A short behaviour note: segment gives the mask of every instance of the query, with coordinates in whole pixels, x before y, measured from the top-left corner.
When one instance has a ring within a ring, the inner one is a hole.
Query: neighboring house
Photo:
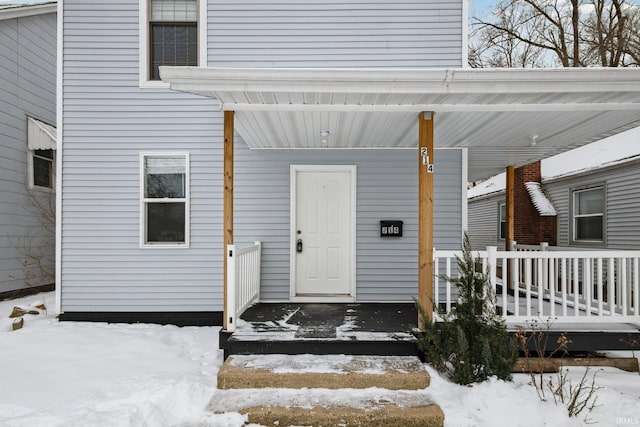
[[[0,129],[0,298],[52,288],[55,278],[55,209],[56,115],[56,6],[55,1],[43,4],[0,7]]]
[[[515,241],[522,244],[538,244],[542,242],[564,247],[629,250],[640,249],[640,145],[640,127],[619,134],[557,156],[524,166],[515,170],[514,196],[515,200]],[[482,249],[487,246],[505,247],[505,174],[501,173],[468,189],[468,210],[469,234],[475,249]],[[538,182],[551,207],[544,212],[534,206],[532,197],[527,190],[525,182]]]
[[[241,251],[228,246],[246,247],[260,240],[256,299],[261,302],[398,302],[427,301],[431,286],[433,249],[459,250],[466,223],[466,182],[488,177],[511,163],[523,164],[640,124],[640,70],[467,70],[466,65],[466,1],[372,2],[368,0],[283,2],[220,0],[126,0],[110,1],[64,0],[58,4],[61,16],[59,130],[58,237],[58,309],[63,320],[155,321],[182,324],[235,324],[231,284],[247,275],[225,270]],[[538,147],[530,147],[528,137],[535,123],[544,123]],[[576,117],[588,124],[575,128]]]

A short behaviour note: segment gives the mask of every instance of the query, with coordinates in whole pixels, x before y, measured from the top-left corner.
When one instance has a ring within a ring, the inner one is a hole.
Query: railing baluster
[[[514,292],[514,316],[520,316],[519,303],[519,286],[520,268],[520,264],[517,259],[513,259],[511,264],[512,268],[511,273],[512,285]]]
[[[445,295],[446,301],[446,313],[450,313],[451,309],[451,284],[448,280],[446,283],[446,291]],[[447,258],[446,268],[447,276],[450,277],[451,275],[451,258]]]
[[[626,265],[627,261],[623,258],[620,258],[620,270],[619,274],[621,279],[620,281],[621,291],[620,289],[621,299],[620,303],[621,305],[622,315],[625,316],[627,315],[627,281],[626,270],[627,272]]]
[[[591,316],[591,288],[592,284],[591,267],[591,260],[585,257],[583,260],[583,285],[585,298],[586,316]]]
[[[532,315],[531,312],[531,301],[532,269],[532,265],[533,259],[526,259],[525,270],[525,277],[526,299],[526,315],[530,317]]]
[[[555,317],[555,307],[556,287],[555,282],[556,284],[555,271],[555,263],[554,265],[555,260],[549,257],[548,264],[548,273],[549,291],[550,295],[549,299],[550,301],[550,313],[552,317]]]
[[[602,279],[603,273],[603,269],[602,258],[598,257],[596,261],[597,263],[597,298],[598,312],[598,316],[604,316],[603,303],[604,299],[603,294],[603,283]]]
[[[579,298],[580,294],[579,289],[579,265],[578,258],[573,258],[573,281],[574,303],[574,314],[577,318],[579,315]]]
[[[640,285],[639,287],[640,281],[639,279],[640,273],[639,269],[640,265],[639,258],[635,257],[633,260],[633,296],[634,314],[639,317],[640,313]]]
[[[607,270],[608,276],[608,292],[607,299],[611,316],[615,313],[615,281],[614,277],[615,269],[614,258],[608,258],[608,272]]]
[[[544,309],[543,305],[544,301],[544,279],[543,266],[543,262],[542,258],[537,258],[537,264],[536,279],[538,291],[538,316],[541,317],[544,315]]]
[[[566,317],[567,315],[567,259],[563,257],[560,261],[561,277],[561,288],[562,310],[562,315]]]
[[[508,269],[507,258],[501,258],[503,268],[502,275],[502,299],[503,313],[503,317],[506,317],[508,312],[508,302],[507,298],[508,294],[507,292],[509,283],[508,282]]]

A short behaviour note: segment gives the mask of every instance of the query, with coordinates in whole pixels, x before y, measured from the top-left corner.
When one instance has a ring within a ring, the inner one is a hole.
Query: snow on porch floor
[[[260,303],[248,309],[238,321],[234,339],[247,341],[256,340],[280,340],[295,341],[299,340],[390,341],[415,341],[412,331],[417,327],[418,313],[413,303],[338,303],[330,304],[308,303]]]

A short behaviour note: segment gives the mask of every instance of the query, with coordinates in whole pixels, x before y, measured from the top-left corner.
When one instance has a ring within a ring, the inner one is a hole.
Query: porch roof
[[[481,179],[499,172],[511,164],[517,166],[560,153],[640,125],[640,68],[558,69],[270,69],[191,67],[161,67],[161,77],[172,89],[215,98],[220,101],[222,110],[236,111],[236,131],[251,148],[408,148],[418,146],[417,116],[422,111],[435,111],[434,138],[436,147],[467,147],[469,151],[469,180]],[[323,131],[330,132],[327,138],[320,137]]]

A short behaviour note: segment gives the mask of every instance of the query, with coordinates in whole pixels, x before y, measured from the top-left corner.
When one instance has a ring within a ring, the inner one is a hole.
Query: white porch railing
[[[507,322],[520,324],[528,320],[552,318],[557,323],[598,323],[602,322],[619,323],[640,323],[640,251],[591,250],[567,251],[542,251],[538,250],[516,251],[497,251],[497,247],[488,247],[486,251],[472,252],[488,276],[496,295],[496,305],[501,307],[503,316]],[[455,286],[437,277],[434,280],[434,302],[448,312],[455,301]],[[457,273],[455,256],[462,253],[458,251],[434,251],[434,270],[436,275]],[[502,265],[502,277],[498,277],[496,265]]]
[[[254,245],[244,248],[238,248],[234,245],[227,245],[227,299],[226,303],[227,313],[227,332],[234,332],[236,329],[237,318],[250,306],[259,301],[260,295],[261,247],[261,241],[256,241]]]

